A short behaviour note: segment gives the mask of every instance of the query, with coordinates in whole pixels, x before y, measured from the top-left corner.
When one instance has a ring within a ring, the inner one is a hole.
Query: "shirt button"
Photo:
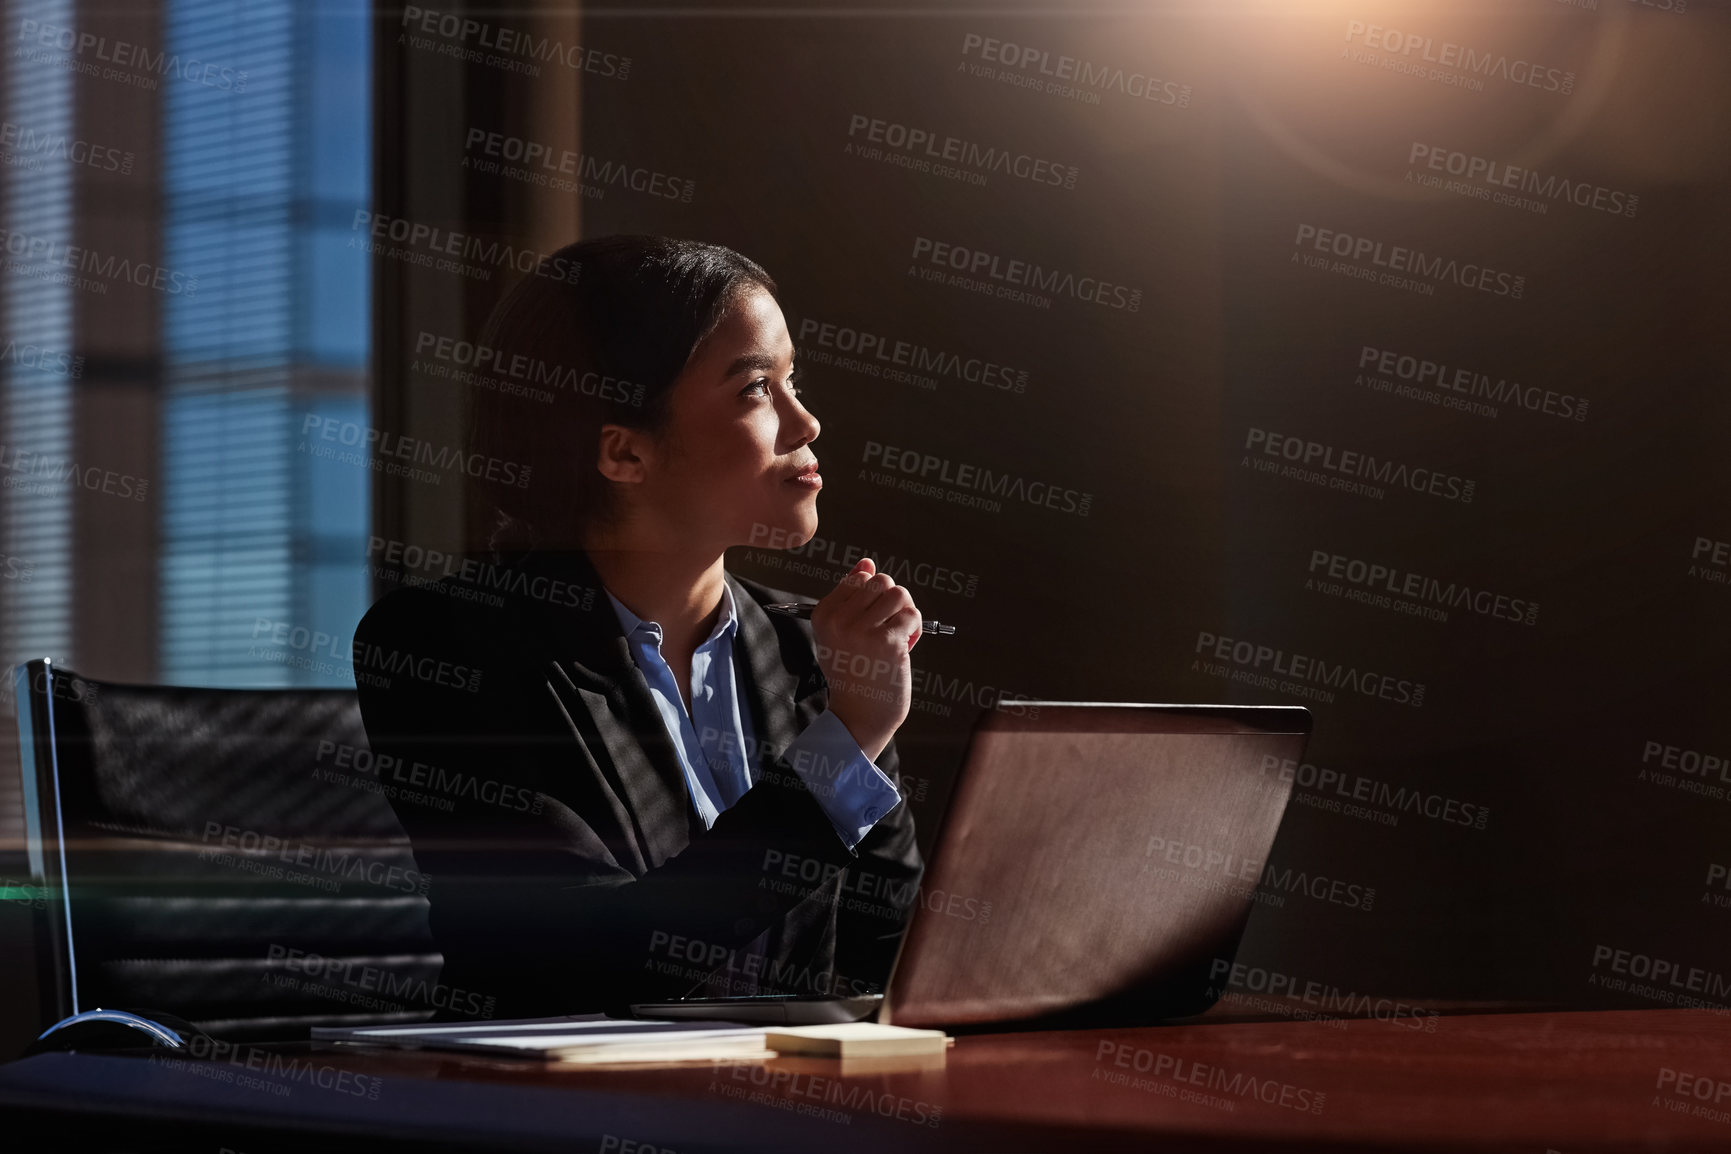
[[[875,822],[881,815],[880,809],[875,806],[867,808],[864,812],[864,819],[868,822]]]

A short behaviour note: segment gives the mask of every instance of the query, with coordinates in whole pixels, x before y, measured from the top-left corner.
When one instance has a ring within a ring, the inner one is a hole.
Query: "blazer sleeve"
[[[450,597],[422,588],[388,593],[364,618],[356,634],[356,671],[361,711],[371,747],[393,774],[417,787],[388,793],[429,884],[430,921],[447,966],[442,981],[510,1016],[622,1010],[629,1002],[673,998],[691,987],[728,952],[748,943],[827,883],[785,878],[772,866],[791,855],[823,862],[825,876],[868,859],[864,838],[855,859],[797,773],[783,761],[767,764],[751,789],[676,856],[642,873],[627,832],[636,822],[688,820],[687,814],[631,814],[606,783],[607,751],[588,748],[569,706],[497,616],[456,606]],[[888,853],[906,852],[891,830],[879,839]]]
[[[855,847],[858,856],[850,865],[838,906],[835,966],[837,972],[879,989],[887,984],[900,941],[916,906],[925,865],[916,841],[911,793],[902,780],[898,747],[893,738],[874,761],[902,793],[902,802],[875,825]]]

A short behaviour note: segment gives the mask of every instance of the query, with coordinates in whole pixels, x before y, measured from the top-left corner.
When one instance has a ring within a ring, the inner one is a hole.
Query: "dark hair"
[[[471,469],[467,492],[469,550],[494,556],[530,548],[577,548],[586,524],[613,511],[611,484],[597,469],[600,426],[609,422],[655,434],[666,426],[670,388],[700,343],[716,328],[739,295],[754,284],[775,297],[778,288],[765,270],[747,257],[720,245],[649,235],[613,235],[570,244],[549,255],[500,299],[477,340],[490,371],[469,392],[468,450],[490,459],[488,469]]]

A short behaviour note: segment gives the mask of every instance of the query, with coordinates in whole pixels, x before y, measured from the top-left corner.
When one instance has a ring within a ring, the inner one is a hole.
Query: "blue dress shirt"
[[[833,713],[825,709],[784,751],[758,750],[749,709],[740,707],[733,661],[733,641],[739,625],[731,588],[724,583],[719,619],[706,640],[693,652],[690,677],[691,707],[688,713],[672,672],[660,650],[663,636],[660,624],[638,618],[608,591],[638,669],[642,672],[677,751],[694,806],[708,828],[747,791],[759,776],[757,754],[784,757],[808,788],[849,850],[903,800],[890,779],[868,758],[850,732]]]

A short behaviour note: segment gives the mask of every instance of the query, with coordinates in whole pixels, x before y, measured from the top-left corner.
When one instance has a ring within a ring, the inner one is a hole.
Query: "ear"
[[[604,424],[600,429],[597,458],[597,470],[608,480],[621,483],[639,483],[646,479],[648,472],[647,443],[643,433],[617,424]]]

